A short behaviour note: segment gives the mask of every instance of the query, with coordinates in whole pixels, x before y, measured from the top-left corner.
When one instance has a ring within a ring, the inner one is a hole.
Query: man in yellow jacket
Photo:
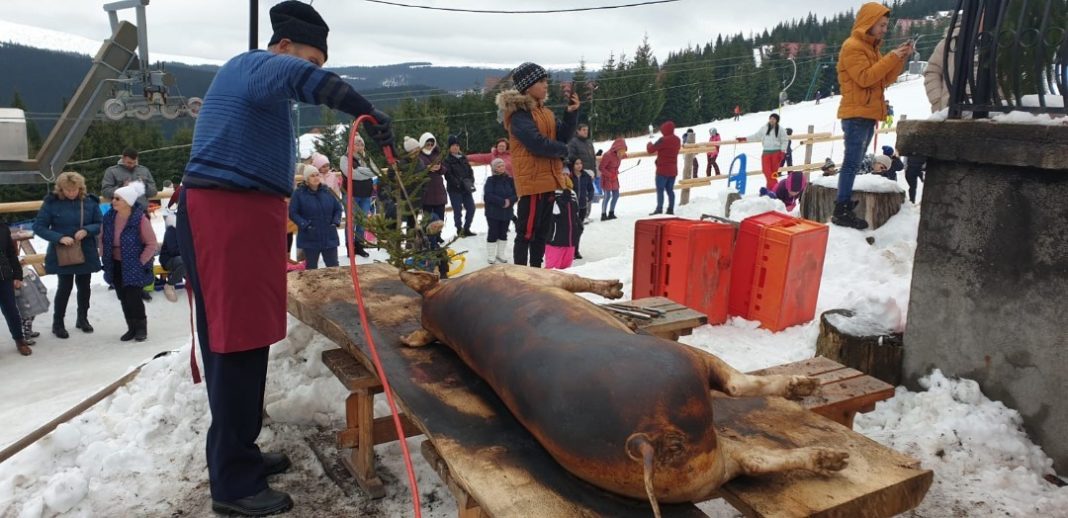
[[[881,55],[879,49],[888,29],[890,9],[879,3],[869,2],[860,7],[851,35],[844,43],[838,59],[837,70],[842,97],[838,114],[845,137],[845,154],[839,175],[838,192],[832,223],[861,230],[867,228],[868,223],[855,215],[852,194],[855,175],[863,159],[865,151],[872,139],[878,123],[886,119],[886,104],[884,100],[884,89],[895,81],[902,71],[907,58],[914,52],[911,41],[906,42],[885,55]]]

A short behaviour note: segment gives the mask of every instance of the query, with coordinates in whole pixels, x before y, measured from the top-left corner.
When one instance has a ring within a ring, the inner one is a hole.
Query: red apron
[[[286,236],[287,209],[283,198],[267,194],[247,191],[242,192],[212,189],[187,189],[185,193],[186,208],[192,237],[201,298],[207,319],[208,341],[211,350],[216,353],[241,352],[270,346],[286,337],[287,318],[286,269]]]

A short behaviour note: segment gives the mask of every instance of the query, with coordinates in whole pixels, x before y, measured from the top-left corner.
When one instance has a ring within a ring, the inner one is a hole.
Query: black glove
[[[379,122],[376,125],[369,120],[365,121],[364,126],[371,138],[382,148],[394,146],[394,139],[390,116],[380,110],[374,109],[370,115]]]

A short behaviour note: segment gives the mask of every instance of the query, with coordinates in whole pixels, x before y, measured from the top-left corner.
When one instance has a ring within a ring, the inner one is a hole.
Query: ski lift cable
[[[483,10],[443,7],[409,4],[385,0],[364,0],[367,2],[400,7],[439,11],[456,12],[476,14],[547,14],[579,12],[616,9],[647,6],[659,4],[674,3],[682,0],[651,0],[640,2],[602,6],[547,10]]]

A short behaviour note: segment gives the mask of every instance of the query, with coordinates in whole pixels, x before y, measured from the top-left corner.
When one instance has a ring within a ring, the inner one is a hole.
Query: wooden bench
[[[552,459],[530,433],[517,422],[493,391],[446,346],[407,348],[399,345],[399,337],[419,328],[420,298],[398,281],[396,269],[382,264],[359,266],[362,289],[379,355],[394,391],[399,408],[428,440],[420,449],[456,497],[460,516],[650,516],[648,503],[611,494],[575,478]],[[916,460],[885,447],[795,403],[778,398],[713,398],[716,431],[748,444],[767,447],[822,446],[845,449],[852,456],[849,468],[827,478],[798,472],[732,480],[720,488],[720,495],[746,516],[892,516],[917,506],[931,484],[933,472],[919,468]],[[289,274],[289,309],[292,314],[342,347],[364,369],[370,371],[369,351],[358,319],[347,269],[328,268]],[[366,409],[350,407],[347,437],[355,434],[357,450],[363,430],[363,445],[375,443],[375,422],[371,417],[368,395]],[[705,516],[694,504],[662,505],[663,516]],[[345,379],[366,379],[360,372]],[[365,459],[373,460],[373,454],[364,449]],[[338,363],[333,369],[350,368]]]
[[[874,410],[876,402],[892,398],[896,390],[892,385],[824,357],[816,357],[810,359],[751,372],[760,375],[779,374],[813,376],[821,380],[821,391],[800,401],[803,407],[852,429],[855,413],[866,413]]]

